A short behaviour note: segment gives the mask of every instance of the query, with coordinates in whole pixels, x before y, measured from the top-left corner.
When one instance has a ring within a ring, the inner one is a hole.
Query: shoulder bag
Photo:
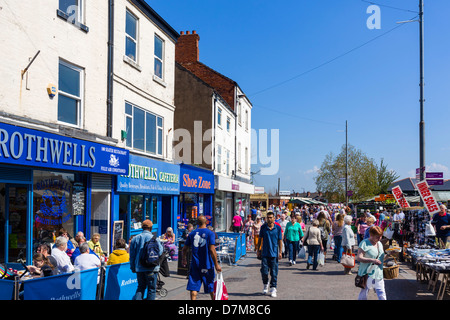
[[[362,276],[358,275],[356,275],[355,280],[355,286],[360,288],[362,289],[366,289],[367,285],[368,274],[366,272],[366,274]],[[377,244],[378,254],[377,259],[378,259],[380,255],[379,244],[378,242]],[[368,267],[369,269],[373,264],[373,263]]]

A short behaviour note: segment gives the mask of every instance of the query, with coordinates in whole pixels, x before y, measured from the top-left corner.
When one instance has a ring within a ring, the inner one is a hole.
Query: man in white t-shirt
[[[66,253],[67,247],[67,243],[68,239],[62,236],[59,236],[61,237],[56,238],[54,247],[53,247],[51,255],[55,259],[56,263],[56,273],[58,274],[69,273],[75,270],[70,260],[70,258]]]
[[[88,243],[84,243],[80,246],[80,250],[81,254],[77,257],[76,258],[74,264],[75,269],[77,269],[81,271],[94,268],[98,268],[101,264],[100,260],[96,254],[90,254],[89,247]]]
[[[396,221],[400,222],[404,220],[405,216],[403,212],[399,210],[394,214],[393,220]]]

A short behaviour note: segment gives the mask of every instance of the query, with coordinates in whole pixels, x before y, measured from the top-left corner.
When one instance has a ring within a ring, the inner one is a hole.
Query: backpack
[[[159,248],[159,246],[156,239],[158,237],[154,236],[153,237],[153,238],[146,242],[143,247],[140,258],[140,261],[141,265],[147,268],[153,268],[159,265],[160,261]]]
[[[321,235],[321,239],[324,240],[328,240],[328,234],[326,230],[325,231],[326,222],[326,220],[322,226],[319,226],[320,233]]]

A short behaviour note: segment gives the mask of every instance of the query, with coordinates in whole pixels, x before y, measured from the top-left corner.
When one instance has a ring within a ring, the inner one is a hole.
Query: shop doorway
[[[226,202],[226,225],[227,225],[231,224],[231,222],[233,218],[234,215],[233,210],[233,199],[228,199],[227,197]],[[228,221],[230,221],[230,223],[228,224]]]
[[[1,229],[0,238],[0,262],[4,264],[17,264],[19,259],[26,260],[27,252],[27,217],[29,197],[29,188],[27,185],[5,184],[0,184],[0,225]]]

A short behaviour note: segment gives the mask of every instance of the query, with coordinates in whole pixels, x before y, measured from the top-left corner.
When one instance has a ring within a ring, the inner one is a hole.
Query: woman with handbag
[[[342,233],[342,240],[341,245],[344,252],[340,262],[344,265],[344,275],[351,275],[351,269],[353,268],[347,266],[355,265],[355,256],[352,252],[352,249],[355,244],[355,235],[351,227],[352,221],[352,216],[346,215],[344,218],[344,227]],[[354,261],[346,261],[349,259]]]
[[[373,288],[377,295],[379,300],[386,300],[386,295],[383,276],[383,269],[384,253],[383,246],[380,241],[382,237],[383,233],[380,227],[375,226],[370,229],[370,236],[368,239],[361,241],[356,259],[360,262],[358,274],[355,280],[355,285],[360,282],[364,284],[360,286],[356,285],[361,288],[358,300],[367,300],[368,291]]]
[[[305,246],[307,244],[308,252],[307,268],[308,270],[312,263],[313,267],[313,270],[317,270],[318,262],[318,256],[320,251],[324,249],[322,242],[321,236],[321,232],[318,227],[320,222],[315,218],[312,222],[312,226],[308,230],[305,236],[303,237],[302,242]]]

